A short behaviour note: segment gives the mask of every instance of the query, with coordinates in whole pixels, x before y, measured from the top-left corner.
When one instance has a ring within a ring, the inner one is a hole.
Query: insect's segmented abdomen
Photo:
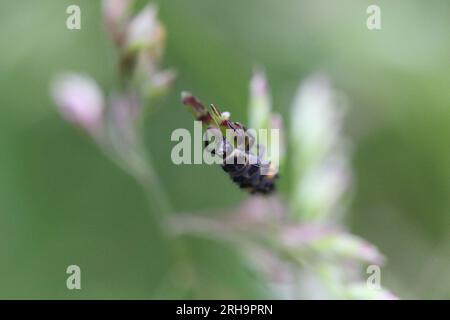
[[[223,170],[228,173],[232,180],[240,186],[240,188],[245,189],[252,193],[268,194],[275,190],[275,179],[279,176],[276,174],[262,174],[262,172],[271,171],[270,164],[230,164],[224,163],[222,166]]]
[[[269,194],[275,190],[275,181],[278,177],[270,163],[264,163],[258,158],[247,151],[245,152],[234,150],[230,152],[229,146],[231,145],[223,137],[223,143],[217,146],[222,150],[211,150],[212,155],[218,154],[222,155],[223,162],[221,165],[224,171],[228,173],[231,179],[241,188],[253,193]],[[209,142],[205,142],[205,147],[209,146]],[[252,163],[249,158],[254,158]],[[228,154],[225,150],[228,149]],[[241,155],[238,158],[237,154]]]

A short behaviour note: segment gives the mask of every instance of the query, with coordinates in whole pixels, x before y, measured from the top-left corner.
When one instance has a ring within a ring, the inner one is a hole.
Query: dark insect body
[[[202,122],[208,131],[218,131],[230,129],[235,133],[232,143],[224,136],[216,142],[214,148],[208,150],[211,154],[221,156],[223,160],[221,164],[222,168],[239,187],[246,190],[252,194],[271,194],[275,189],[275,182],[278,177],[277,171],[270,162],[264,160],[251,152],[251,150],[254,139],[247,131],[245,127],[237,122],[233,122],[226,118],[224,118],[217,108],[211,105],[211,113],[207,110],[199,100],[190,94],[184,93],[182,99],[183,104],[189,107],[196,119]],[[210,141],[205,141],[205,148],[210,147]],[[260,150],[260,146],[256,145],[256,150]],[[242,143],[237,143],[239,139]],[[238,146],[243,143],[243,146]]]
[[[248,190],[251,194],[255,193],[268,194],[272,193],[275,189],[275,181],[278,177],[278,175],[273,173],[265,174],[261,174],[265,169],[270,170],[272,169],[264,166],[270,166],[270,162],[269,164],[222,164],[223,170],[228,173],[231,179],[243,189]]]

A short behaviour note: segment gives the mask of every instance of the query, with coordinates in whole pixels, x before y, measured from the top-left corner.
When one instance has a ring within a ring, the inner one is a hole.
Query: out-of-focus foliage
[[[187,89],[231,112],[235,119],[246,120],[247,82],[255,65],[263,65],[271,81],[273,108],[289,120],[290,106],[299,80],[314,71],[325,71],[348,98],[347,136],[354,141],[355,193],[349,225],[353,231],[378,246],[387,258],[387,265],[382,268],[382,284],[401,297],[450,298],[450,276],[446,273],[450,266],[450,147],[450,90],[449,55],[450,4],[446,1],[378,1],[382,14],[382,31],[369,31],[366,27],[366,7],[373,2],[350,0],[337,1],[263,0],[236,1],[173,0],[159,2],[159,15],[167,30],[166,66],[175,66],[180,76],[171,95],[147,116],[146,137],[159,172],[176,208],[181,211],[203,210],[211,215],[245,197],[215,166],[174,166],[170,160],[170,134],[174,128],[185,127],[188,116],[179,104],[179,91]],[[199,272],[185,274],[185,284],[174,278],[169,267],[174,257],[167,253],[168,242],[156,229],[146,206],[145,197],[133,180],[107,160],[89,140],[61,120],[48,96],[48,83],[59,70],[75,70],[91,74],[105,90],[116,82],[115,57],[100,20],[100,1],[28,1],[1,1],[0,14],[0,266],[0,298],[141,298],[166,297],[251,298],[262,297],[258,279],[245,268],[235,252],[227,246],[198,239],[187,239],[189,259]],[[82,291],[66,290],[66,266],[77,263],[82,269]],[[66,6],[77,3],[82,9],[82,30],[66,30]],[[287,173],[280,181],[282,189],[290,183]]]

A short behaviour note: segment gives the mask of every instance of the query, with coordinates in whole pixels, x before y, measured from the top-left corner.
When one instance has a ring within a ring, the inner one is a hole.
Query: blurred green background
[[[199,0],[159,1],[160,17],[169,32],[164,65],[176,67],[179,77],[169,97],[146,119],[146,140],[164,184],[176,209],[183,212],[203,210],[211,215],[245,197],[218,168],[210,166],[174,166],[170,160],[172,130],[181,127],[193,128],[191,118],[179,104],[179,91],[186,89],[232,113],[234,118],[245,122],[249,77],[254,66],[265,66],[272,89],[275,109],[288,118],[292,99],[300,80],[316,70],[328,73],[337,87],[347,94],[350,104],[347,133],[354,143],[353,158],[356,192],[347,223],[352,231],[376,244],[387,257],[388,263],[382,270],[382,284],[403,298],[450,298],[450,76],[450,2],[445,0],[425,1],[400,0],[394,1],[233,0],[221,1]],[[100,1],[55,0],[27,1],[0,0],[0,298],[264,298],[257,278],[244,267],[237,253],[226,245],[193,238],[186,239],[190,257],[198,270],[192,289],[185,293],[167,271],[174,262],[167,252],[168,244],[154,226],[143,193],[133,180],[104,157],[88,138],[61,119],[48,95],[49,81],[60,71],[78,71],[90,74],[108,91],[116,83],[115,54],[104,32],[100,18]],[[82,9],[82,30],[76,31],[65,29],[66,7],[77,3]],[[366,27],[366,9],[369,4],[379,4],[382,15],[382,31],[369,31]],[[82,272],[82,290],[69,291],[66,287],[66,267],[71,264],[80,265]]]

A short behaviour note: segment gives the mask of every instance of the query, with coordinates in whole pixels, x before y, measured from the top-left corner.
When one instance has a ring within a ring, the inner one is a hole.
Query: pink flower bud
[[[162,53],[165,37],[165,30],[157,18],[157,8],[153,5],[148,5],[131,20],[128,26],[126,37],[126,44],[129,51],[144,49],[152,49],[158,57]]]
[[[123,34],[125,28],[125,24],[128,17],[127,13],[128,13],[130,7],[133,0],[103,0],[103,17],[107,32],[108,32],[114,41],[118,44],[121,42]]]
[[[271,99],[269,91],[268,84],[264,71],[256,70],[253,75],[250,82],[250,90],[249,113],[249,124],[250,128],[257,129],[267,129],[269,126],[271,111]]]
[[[265,72],[259,71],[261,70],[256,70],[253,74],[250,85],[251,92],[252,96],[256,97],[260,97],[266,95],[268,92],[268,86],[266,77],[264,73]]]
[[[52,86],[51,91],[53,98],[61,114],[67,121],[80,126],[90,133],[95,134],[100,128],[102,124],[104,101],[103,95],[100,89],[94,80],[86,76],[77,74],[66,74],[58,77]]]

